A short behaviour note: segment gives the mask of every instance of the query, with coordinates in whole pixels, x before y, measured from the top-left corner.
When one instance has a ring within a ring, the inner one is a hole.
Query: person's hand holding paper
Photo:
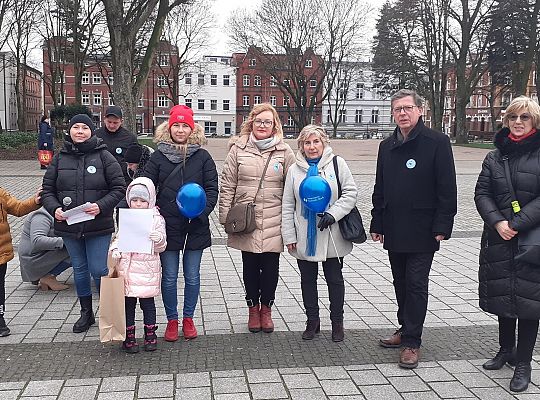
[[[150,234],[152,230],[154,209],[125,209],[121,208],[119,211],[119,232],[118,251],[123,252],[135,252],[139,253],[152,254],[153,250],[153,243],[150,238]]]

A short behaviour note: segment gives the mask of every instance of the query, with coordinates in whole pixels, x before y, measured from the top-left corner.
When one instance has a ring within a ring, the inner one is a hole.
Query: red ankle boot
[[[260,312],[260,316],[262,331],[266,333],[270,333],[274,331],[274,324],[271,317],[271,307],[270,307],[263,304],[261,306]]]
[[[256,333],[261,331],[261,326],[260,311],[259,304],[256,305],[251,307],[249,307],[249,311],[248,328],[250,332]]]
[[[167,341],[173,342],[178,340],[178,320],[169,320],[165,331],[164,338]]]

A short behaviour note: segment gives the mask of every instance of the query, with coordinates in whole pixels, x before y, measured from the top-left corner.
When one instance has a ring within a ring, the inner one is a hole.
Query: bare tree
[[[123,108],[126,128],[134,131],[136,126],[136,107],[142,91],[142,87],[146,83],[157,48],[158,43],[161,38],[164,24],[168,13],[177,6],[188,2],[188,0],[135,0],[126,2],[122,0],[102,0],[105,10],[110,40],[111,58],[114,80],[114,102]],[[151,32],[147,42],[140,53],[136,52],[137,39],[141,37],[141,31],[145,26]]]
[[[7,13],[13,6],[14,0],[0,0],[0,49],[2,49],[5,44],[11,28],[11,24],[5,22]]]
[[[336,81],[341,65],[346,61],[359,59],[361,45],[359,41],[366,17],[371,9],[358,0],[263,0],[262,4],[252,13],[238,13],[229,20],[230,34],[236,48],[244,52],[250,49],[256,55],[266,74],[272,77],[282,93],[291,99],[286,105],[287,111],[299,130],[310,123],[315,112],[329,95]],[[309,59],[312,63],[310,69],[305,66]],[[315,82],[314,87],[309,82]]]

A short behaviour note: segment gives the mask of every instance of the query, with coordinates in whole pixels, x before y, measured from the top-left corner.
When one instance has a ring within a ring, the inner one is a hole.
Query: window
[[[287,125],[290,126],[294,126],[294,121],[292,117],[290,116],[288,116]]]
[[[57,75],[55,80],[57,84],[58,83],[65,83],[65,72],[61,72],[61,73]],[[25,86],[28,88],[30,85],[31,87],[32,82],[25,82]]]
[[[211,62],[217,62],[217,57],[210,57],[209,60]]]
[[[158,60],[160,66],[168,66],[169,64],[169,59],[168,55],[159,55]]]
[[[277,82],[275,77],[273,76],[271,76],[270,79],[270,86],[274,87],[277,86]]]
[[[227,135],[231,135],[232,133],[232,123],[230,122],[224,122],[224,134]]]
[[[144,107],[144,101],[142,97],[140,99],[139,97],[138,103],[138,107]]]
[[[112,92],[109,92],[108,96],[108,100],[109,106],[113,106],[114,104],[114,96]],[[141,103],[141,100],[143,99],[139,99],[139,103]],[[143,105],[139,106],[142,107],[142,106]]]
[[[317,86],[317,81],[315,79],[311,79],[310,82],[310,87],[313,88]]]
[[[210,83],[212,86],[216,86],[217,84],[217,75],[211,75],[210,77],[211,81]]]
[[[251,67],[256,66],[256,59],[250,59],[249,62],[249,66]]]
[[[290,80],[288,79],[284,79],[283,84],[286,86],[290,86]]]
[[[102,98],[101,93],[94,93],[93,96],[93,104],[98,106],[102,104]]]
[[[289,103],[289,96],[284,96],[283,101],[283,106],[287,106]]]
[[[185,105],[190,108],[192,108],[192,99],[190,98],[186,98],[185,101]]]
[[[101,75],[98,73],[93,73],[92,76],[92,83],[95,84],[101,84]]]
[[[82,78],[81,83],[84,84],[89,84],[90,82],[90,77],[89,73],[86,72],[82,74]]]
[[[343,109],[339,110],[339,123],[346,123],[347,121],[346,109]]]
[[[254,105],[259,104],[263,103],[262,102],[262,100],[261,96],[257,95],[255,95],[254,98]]]
[[[216,135],[217,131],[217,122],[211,121],[205,121],[205,135]]]
[[[81,101],[82,105],[90,105],[90,95],[87,93],[82,93],[81,97]]]
[[[311,59],[307,59],[305,62],[305,67],[308,68],[312,68],[312,61]]]
[[[184,76],[184,80],[186,85],[191,85],[192,83],[192,74],[185,74]]]
[[[223,100],[223,110],[225,111],[230,110],[230,100]]]
[[[511,93],[507,92],[506,92],[502,94],[501,105],[503,107],[507,107],[511,101],[512,99]]]
[[[205,83],[205,78],[204,74],[198,74],[198,85],[204,85]]]
[[[109,86],[115,85],[114,84],[114,77],[112,76],[108,76],[108,82]]]
[[[362,83],[357,83],[356,88],[356,99],[363,99],[364,97],[364,84]]]
[[[277,104],[276,96],[272,95],[271,97],[270,95],[270,104],[275,107]]]
[[[361,124],[362,122],[362,114],[363,110],[361,109],[357,109],[355,113],[355,123],[357,124]]]
[[[248,95],[244,95],[243,98],[243,106],[249,106],[249,97]]]
[[[165,76],[161,75],[159,75],[158,78],[158,85],[159,87],[163,87],[167,86],[167,80]]]
[[[203,99],[198,99],[198,110],[204,110],[205,108],[205,100]]]
[[[168,108],[169,106],[169,99],[164,95],[158,95],[157,100],[157,106],[161,108]]]
[[[373,109],[372,112],[371,119],[371,123],[376,124],[379,122],[379,110],[377,109]]]
[[[327,123],[331,123],[331,111],[329,108],[327,111],[326,121]]]
[[[217,110],[217,100],[209,100],[211,101],[210,108],[212,110]]]
[[[244,87],[250,86],[250,76],[248,75],[243,75],[243,80],[242,78],[243,84]]]
[[[229,86],[230,84],[230,76],[228,75],[223,75],[223,86]]]
[[[259,86],[260,88],[261,84],[261,77],[259,75],[255,75],[254,78],[254,86]]]

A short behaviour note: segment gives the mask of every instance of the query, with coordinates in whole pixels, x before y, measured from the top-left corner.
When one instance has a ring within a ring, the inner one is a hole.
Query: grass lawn
[[[156,144],[154,143],[152,138],[143,138],[139,137],[138,140],[139,143],[143,145],[150,146],[148,147],[155,148],[156,146]]]
[[[453,143],[453,146],[459,146],[475,148],[488,149],[494,149],[495,147],[492,143],[474,142],[470,142],[472,143],[464,144],[459,144]]]

